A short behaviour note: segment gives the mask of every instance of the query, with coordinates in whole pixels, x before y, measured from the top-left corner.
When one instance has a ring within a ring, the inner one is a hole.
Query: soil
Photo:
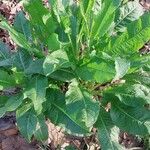
[[[65,149],[65,147],[70,145],[76,149],[81,150],[96,150],[100,149],[100,148],[99,144],[95,135],[89,137],[83,138],[76,137],[64,134],[61,128],[55,126],[49,121],[47,121],[48,128],[49,132],[49,136],[48,140],[44,143],[38,142],[33,138],[32,142],[30,143],[25,140],[21,135],[16,125],[16,122],[15,113],[8,113],[2,118],[0,118],[0,150],[37,150],[46,149],[48,150]],[[0,13],[7,19],[9,23],[13,24],[14,17],[15,15],[18,11],[23,10],[22,3],[17,0],[0,0]],[[136,150],[145,150],[143,140],[139,138],[122,131],[120,133],[119,139],[118,139],[120,144],[124,146],[128,149],[135,147]],[[16,46],[12,40],[10,38],[7,32],[2,30],[0,30],[0,39],[6,43],[10,46],[11,50],[15,50]],[[142,0],[140,2],[146,10],[150,10],[150,0]],[[148,43],[140,50],[142,54],[149,53],[150,53],[150,43]],[[47,5],[48,0],[43,0],[44,4]],[[97,132],[95,131],[97,130],[93,129],[93,133]]]

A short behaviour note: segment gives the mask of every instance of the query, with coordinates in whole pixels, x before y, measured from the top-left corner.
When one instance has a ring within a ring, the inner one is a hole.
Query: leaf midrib
[[[143,122],[139,120],[138,120],[132,116],[130,115],[117,105],[115,105],[120,111],[133,120],[136,120],[134,121],[141,123],[139,124],[143,124]]]
[[[60,107],[56,104],[55,103],[51,103],[62,112],[71,120],[78,126],[83,129],[87,131],[88,133],[89,131],[83,127],[77,122],[72,118]]]

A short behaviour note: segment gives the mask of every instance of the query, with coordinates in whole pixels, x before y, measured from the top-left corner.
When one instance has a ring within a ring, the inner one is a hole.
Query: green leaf
[[[100,108],[100,113],[98,119],[96,123],[96,125],[95,125],[98,130],[98,138],[101,145],[102,150],[120,150],[125,149],[119,144],[118,140],[119,134],[120,132],[118,127],[117,129],[116,125],[115,127],[111,119],[110,114],[111,113],[107,112],[102,108]]]
[[[68,112],[68,108],[65,101],[65,95],[59,91],[55,89],[48,89],[47,94],[47,107],[49,107],[49,108],[46,113],[47,117],[56,125],[58,125],[65,129],[69,134],[80,135],[82,135],[89,134],[90,130],[80,118],[80,117],[83,113],[78,116],[79,117],[74,117],[72,113],[71,115],[69,110]],[[72,108],[72,112],[74,109],[74,114],[76,113],[76,109],[74,108]]]
[[[27,20],[25,16],[23,11],[20,11],[20,13],[19,11],[15,17],[14,24],[14,29],[19,32],[23,34],[25,37],[27,41],[31,42],[32,38],[31,29],[30,25],[29,20]]]
[[[0,41],[0,60],[6,59],[10,58],[10,53],[11,55],[10,49],[11,48],[4,43],[5,42]]]
[[[77,68],[76,71],[77,75],[82,79],[86,81],[93,81],[101,83],[104,83],[112,80],[115,76],[115,68],[114,64],[111,63],[113,62],[106,61],[97,57],[97,59],[95,56],[95,58],[86,63],[84,63]]]
[[[139,71],[128,74],[123,78],[126,80],[127,80],[127,82],[131,84],[134,83],[139,83],[149,86],[150,84],[150,71],[148,72],[149,71],[140,70]]]
[[[133,0],[135,1],[130,1],[126,3],[126,4],[119,8],[119,9],[116,13],[116,17],[117,15],[116,19],[115,28],[120,31],[124,31],[126,27],[127,24],[138,19],[139,19],[139,17],[143,15],[144,11],[144,9],[141,4],[140,4],[138,0]]]
[[[30,75],[35,74],[40,74],[44,75],[43,66],[44,61],[45,59],[44,58],[42,59],[33,60],[25,71],[26,74],[32,74]]]
[[[21,105],[23,101],[26,97],[21,93],[21,94],[15,96],[11,96],[7,101],[5,105],[5,107],[6,111],[10,112],[15,110]]]
[[[132,54],[138,51],[144,44],[145,43],[150,39],[150,13],[146,13],[138,19],[139,20],[134,21],[128,25],[126,31],[120,35],[117,36],[113,38],[112,39],[109,43],[108,46],[105,47],[105,51],[112,52],[117,56],[123,54],[121,53],[128,54]]]
[[[115,101],[112,103],[111,112],[111,117],[114,123],[121,129],[130,133],[135,134],[142,135],[146,135],[150,134],[150,111],[145,108],[139,107],[130,107],[121,103],[117,101]]]
[[[48,47],[49,51],[53,51],[61,49],[60,48],[60,43],[58,39],[58,35],[53,33],[53,34],[50,35],[48,39]]]
[[[3,117],[4,116],[6,112],[5,105],[7,101],[8,97],[1,95],[1,92],[0,94],[0,117]]]
[[[56,71],[51,74],[50,75],[49,77],[53,78],[53,79],[61,81],[68,82],[75,78],[76,76],[73,71],[72,69],[68,68],[63,68],[65,69],[60,69]]]
[[[114,19],[114,13],[115,11],[119,6],[121,2],[121,0],[106,0],[108,1],[103,1],[101,12],[100,10],[99,12],[95,17],[94,22],[92,26],[91,37],[91,39],[97,37],[95,36],[99,36],[102,37],[109,29]]]
[[[125,59],[119,58],[118,57],[115,61],[115,65],[116,73],[115,80],[117,80],[121,78],[127,73],[130,68],[130,62]]]
[[[82,118],[83,119],[79,119],[89,128],[91,128],[96,121],[99,113],[99,104],[93,97],[92,99],[92,95],[85,90],[81,87],[80,87],[76,81],[74,81],[69,85],[68,90],[66,94],[66,101],[67,109],[68,113],[76,119],[78,118]]]
[[[31,141],[32,136],[35,135],[35,137],[37,140],[41,140],[42,141],[47,139],[48,137],[48,131],[46,123],[45,125],[45,120],[43,116],[43,115],[36,116],[35,112],[32,110],[34,109],[32,109],[30,104],[26,104],[27,105],[22,106],[21,108],[17,110],[16,116],[17,120],[17,124],[19,128],[20,131],[25,138],[29,141]],[[28,107],[28,105],[29,105],[28,111],[27,109],[25,112],[21,112]]]
[[[144,64],[150,64],[150,55],[146,55],[142,56],[137,53],[133,53],[133,55],[129,56],[130,66],[130,71],[128,71],[132,73],[136,71],[137,71],[143,67],[146,65]]]
[[[43,114],[41,114],[37,117],[37,121],[36,130],[34,134],[36,139],[40,141],[43,141],[48,139],[48,128],[45,122],[45,118]]]
[[[17,85],[15,79],[15,78],[13,74],[9,74],[6,72],[2,70],[0,70],[0,90],[2,90],[6,88],[15,87],[13,86]]]
[[[32,109],[31,111],[31,104],[24,104],[22,107],[17,110],[16,115],[17,124],[22,135],[29,141],[31,141],[31,139],[34,133],[36,126],[37,122],[37,118],[33,111]],[[25,108],[27,107],[28,109]]]
[[[43,55],[40,51],[35,48],[32,48],[28,42],[23,34],[18,32],[5,21],[1,21],[0,23],[0,27],[3,29],[8,31],[10,35],[10,36],[17,45],[25,49],[29,52],[31,52],[38,56],[38,57],[42,57]]]
[[[44,75],[48,76],[49,75],[53,73],[53,72],[62,68],[67,68],[71,66],[71,64],[68,59],[67,53],[65,51],[59,50],[57,51],[55,51],[46,57],[46,58],[43,65]]]
[[[46,93],[46,89],[48,86],[48,81],[46,77],[38,75],[37,75],[33,77],[28,81],[27,86],[25,90],[25,95],[32,100],[34,107],[35,110],[37,114],[40,114],[42,111],[42,104],[45,100]]]
[[[47,40],[49,36],[50,35],[52,30],[51,29],[55,27],[53,27],[54,25],[52,24],[52,28],[51,27],[47,25],[47,18],[46,20],[47,16],[49,19],[49,13],[48,9],[45,8],[43,4],[42,0],[30,0],[24,4],[25,10],[29,13],[30,21],[31,24],[34,29],[35,37],[39,39],[40,39],[41,44],[42,43],[47,43]]]
[[[113,101],[114,100],[119,100],[123,103],[129,106],[135,107],[144,106],[146,104],[150,104],[150,88],[147,87],[139,84],[129,85],[130,84],[127,84],[120,86],[112,88],[112,89],[105,91],[104,95],[104,99],[107,100]]]
[[[0,67],[11,66],[12,65],[12,61],[10,57],[11,57],[11,53],[10,49],[6,44],[1,41],[0,42]]]
[[[12,56],[13,62],[13,67],[16,67],[17,69],[17,71],[25,71],[29,66],[32,60],[32,56],[25,51],[26,50],[20,49],[16,52],[18,53],[16,53]]]

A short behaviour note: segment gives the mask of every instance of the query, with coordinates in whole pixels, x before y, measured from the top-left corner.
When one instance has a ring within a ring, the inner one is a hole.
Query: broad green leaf
[[[126,84],[121,86],[115,87],[109,90],[104,93],[104,99],[107,100],[111,100],[109,101],[115,100],[119,100],[123,103],[129,106],[135,107],[144,106],[146,104],[150,104],[150,88],[147,87],[140,84],[128,85],[130,84]]]
[[[51,71],[49,68],[49,70],[46,70],[51,73],[49,74],[49,77],[54,79],[57,80],[63,81],[67,81],[67,82],[76,77],[75,76],[75,75],[72,69],[71,68],[64,68],[64,66],[62,66],[63,68],[60,67],[55,69],[50,72]],[[39,74],[44,75],[44,66],[46,63],[47,58],[46,60],[44,59],[38,59],[36,60],[31,62],[29,66],[26,70],[25,73],[28,74]],[[52,66],[52,68],[54,64],[50,64],[46,67],[50,68],[48,67]],[[57,56],[57,55],[56,53],[56,57],[58,57],[59,57],[59,55]],[[52,59],[51,62],[52,63]],[[65,61],[67,61],[66,59]],[[67,65],[65,66],[67,67]]]
[[[148,72],[147,72],[143,70],[140,71],[139,71],[132,73],[128,74],[124,77],[125,79],[126,81],[127,79],[127,82],[132,84],[133,83],[139,83],[149,86],[150,84],[150,71]]]
[[[14,24],[14,29],[19,32],[23,34],[24,34],[25,37],[27,41],[31,42],[32,40],[31,28],[30,25],[29,20],[27,20],[25,16],[23,11],[20,11],[20,13],[19,11],[15,17]]]
[[[49,31],[49,33],[54,33],[57,28],[57,24],[51,14],[50,13],[46,15],[44,15],[42,19],[43,19],[43,22]],[[49,27],[50,27],[50,28],[49,29]]]
[[[11,50],[10,52],[10,47],[5,44],[4,42],[0,41],[0,60],[6,59],[10,58]]]
[[[37,75],[33,77],[28,81],[27,86],[25,90],[25,95],[32,100],[34,107],[35,110],[37,114],[40,114],[42,111],[42,104],[45,100],[46,93],[46,89],[48,86],[48,81],[46,77],[38,75]]]
[[[1,90],[0,92],[0,117],[3,117],[4,116],[6,112],[5,105],[7,101],[8,97],[1,95]]]
[[[61,49],[60,48],[60,43],[58,39],[58,35],[56,34],[51,34],[48,38],[48,47],[49,51],[53,51]]]
[[[51,74],[50,73],[50,77],[56,80],[65,81],[63,82],[68,82],[75,78],[76,76],[73,71],[72,69],[68,68],[63,68],[65,69],[60,69],[56,71]]]
[[[119,6],[121,2],[121,0],[106,0],[108,1],[103,1],[102,6],[101,12],[100,10],[99,12],[95,17],[94,22],[92,26],[91,37],[91,39],[97,36],[102,37],[109,29],[114,19],[114,13],[115,11]]]
[[[1,117],[7,112],[11,112],[17,109],[22,103],[25,98],[22,94],[17,94],[19,95],[16,95],[9,97],[4,96],[0,95],[0,117]]]
[[[78,115],[80,116],[78,117],[74,117],[73,114],[70,114],[70,110],[69,112],[65,101],[65,95],[59,91],[55,89],[48,89],[47,94],[47,107],[49,108],[46,113],[48,118],[56,125],[58,125],[65,129],[69,134],[80,135],[82,135],[89,134],[90,130],[80,118],[80,117],[83,113]],[[74,109],[74,114],[76,113],[76,109],[74,108],[72,108],[72,112]]]
[[[0,90],[2,90],[6,88],[14,87],[16,84],[17,86],[14,75],[12,74],[8,74],[6,71],[0,70]]]
[[[128,71],[130,67],[130,62],[125,59],[119,58],[118,57],[115,61],[115,65],[116,73],[115,80],[122,78]]]
[[[127,24],[130,23],[132,22],[130,21],[134,21],[138,19],[139,19],[140,16],[143,15],[144,11],[144,9],[140,3],[139,4],[139,0],[133,0],[135,1],[130,1],[126,3],[126,4],[119,8],[119,11],[116,12],[116,17],[115,28],[120,31],[124,31],[126,27]]]
[[[41,26],[45,25],[44,24],[42,18],[43,16],[48,14],[48,12],[49,14],[48,9],[45,8],[42,3],[42,0],[29,0],[25,3],[24,4],[25,10],[28,11],[28,12],[30,15],[32,19],[31,19],[34,24],[39,24]],[[40,11],[37,11],[38,10]]]
[[[45,118],[43,114],[40,114],[37,118],[36,130],[34,134],[36,139],[40,141],[42,141],[47,140],[48,136],[48,128],[45,122]]]
[[[114,123],[121,129],[128,132],[133,134],[144,135],[149,135],[150,133],[150,111],[143,107],[130,107],[121,103],[117,101],[115,101],[112,103],[111,110],[111,117]]]
[[[44,58],[42,59],[33,60],[25,71],[26,74],[42,74],[43,76],[44,73],[43,68],[43,64],[45,59]]]
[[[38,116],[36,116],[36,114],[33,110],[29,104],[30,108],[29,109],[22,113],[22,108],[24,111],[25,107],[23,106],[19,109],[17,111],[16,116],[17,120],[17,124],[19,128],[20,131],[25,138],[29,141],[31,141],[32,136],[35,135],[35,138],[38,140],[42,141],[47,139],[48,137],[48,131],[46,123],[45,125],[45,120],[43,115],[41,114]]]
[[[31,139],[33,135],[36,128],[37,121],[37,117],[34,113],[34,112],[31,108],[30,104],[28,104],[24,104],[22,107],[17,110],[16,115],[17,124],[22,135],[29,141],[31,141]],[[27,110],[26,107],[28,107],[28,105],[29,105],[29,107]],[[22,112],[23,110],[23,114]]]
[[[74,81],[69,85],[68,90],[66,94],[66,100],[67,110],[70,115],[73,116],[74,120],[75,119],[81,118],[79,119],[89,128],[91,128],[96,121],[99,113],[99,104],[93,97],[92,99],[92,95],[85,90],[81,87],[80,87],[76,81]]]
[[[43,3],[42,0],[29,0],[28,2],[24,4],[25,9],[29,14],[30,18],[30,22],[32,25],[34,29],[36,39],[37,38],[39,38],[42,43],[47,43],[47,39],[51,33],[51,27],[49,26],[47,26],[47,21],[45,20],[47,17],[49,13],[48,9],[46,9],[42,3]],[[54,28],[53,25],[52,28]]]
[[[137,53],[133,53],[133,55],[129,56],[128,60],[130,61],[130,68],[129,73],[132,73],[137,71],[143,67],[146,65],[144,64],[150,64],[150,55],[146,55],[142,56]]]
[[[11,57],[11,52],[9,46],[8,46],[4,43],[1,41],[0,42],[0,67],[11,66],[12,65],[12,61],[10,57]]]
[[[115,127],[111,119],[110,114],[111,113],[107,112],[102,108],[100,108],[100,111],[98,119],[95,126],[97,127],[98,131],[98,138],[101,145],[102,150],[121,150],[125,148],[121,147],[121,146],[118,141],[119,134],[120,132],[118,127],[117,129],[116,125]]]
[[[134,21],[128,25],[126,31],[120,35],[119,35],[115,37],[109,42],[108,46],[105,47],[105,51],[112,52],[116,54],[114,55],[119,55],[123,53],[126,54],[130,54],[134,53],[140,49],[144,44],[145,43],[150,39],[150,13],[146,13],[138,19],[139,20]]]
[[[8,31],[10,35],[10,36],[17,45],[25,49],[29,52],[33,53],[39,57],[42,57],[43,56],[42,52],[41,52],[35,48],[32,48],[28,42],[23,34],[18,32],[5,21],[1,21],[0,24],[0,28],[1,28]]]
[[[10,112],[15,110],[21,105],[23,101],[26,97],[22,94],[18,94],[20,95],[12,96],[9,98],[8,99],[5,105],[5,107],[6,111]]]
[[[112,80],[115,76],[115,68],[114,64],[111,63],[113,62],[107,61],[106,61],[97,57],[96,59],[96,57],[94,58],[90,61],[79,66],[76,70],[76,72],[79,77],[80,78],[86,81],[93,81],[101,83],[104,83]]]
[[[59,50],[57,51],[55,51],[49,55],[48,54],[43,64],[44,75],[48,76],[49,75],[53,73],[53,72],[62,68],[67,68],[71,66],[71,64],[68,59],[67,53],[65,51]]]
[[[22,49],[19,49],[12,57],[13,63],[13,67],[16,67],[17,69],[17,71],[25,71],[29,66],[32,60],[32,57],[29,53]]]

